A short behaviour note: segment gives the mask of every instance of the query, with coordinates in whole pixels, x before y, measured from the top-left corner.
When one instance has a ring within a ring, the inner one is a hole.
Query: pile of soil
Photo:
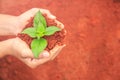
[[[62,30],[57,32],[54,34],[50,36],[46,36],[42,37],[45,38],[47,40],[48,44],[45,50],[48,50],[49,51],[55,47],[55,45],[63,45],[64,43],[65,34],[65,30],[63,28]],[[27,43],[31,49],[30,45],[33,39],[34,38],[32,38],[26,34],[22,34],[20,32],[17,36]],[[47,24],[47,26],[56,26],[57,24],[53,21],[50,20],[46,18]],[[34,26],[33,25],[33,19],[32,17],[29,21],[28,19],[28,23],[24,29],[30,27]]]

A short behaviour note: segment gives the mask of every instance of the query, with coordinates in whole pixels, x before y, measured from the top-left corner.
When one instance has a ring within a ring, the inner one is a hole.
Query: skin
[[[19,38],[17,37],[15,38],[14,38],[3,41],[0,42],[0,58],[1,58],[7,55],[11,55],[14,56],[23,62],[30,67],[33,68],[37,67],[39,65],[54,59],[62,49],[65,45],[60,46],[56,45],[50,52],[46,51],[44,51],[40,54],[38,59],[35,59],[32,52],[29,48],[27,44]],[[18,16],[5,15],[1,14],[0,15],[0,36],[9,35],[16,35],[22,31],[27,23],[28,23],[28,20],[35,15],[38,10],[39,10],[51,20],[55,21],[57,23],[57,27],[61,28],[62,30],[64,27],[64,25],[60,22],[56,20],[56,17],[51,14],[48,10],[36,8],[32,8],[34,9],[31,9]]]

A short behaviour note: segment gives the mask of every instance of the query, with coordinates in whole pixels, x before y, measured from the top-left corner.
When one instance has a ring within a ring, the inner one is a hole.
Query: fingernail
[[[44,51],[43,53],[43,57],[49,57],[49,52],[48,51]]]
[[[64,26],[61,22],[59,25],[62,30],[64,27]]]
[[[60,21],[56,20],[54,21],[57,23],[57,27],[60,27],[58,28],[64,29],[64,26]]]
[[[56,17],[52,15],[49,15],[49,18],[52,19],[56,19]]]

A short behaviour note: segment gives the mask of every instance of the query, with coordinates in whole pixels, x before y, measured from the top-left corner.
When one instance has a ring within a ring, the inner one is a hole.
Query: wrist
[[[0,57],[5,57],[3,56],[10,55],[12,53],[11,46],[13,45],[12,42],[13,44],[13,39],[7,39],[9,40],[1,41],[0,44]]]

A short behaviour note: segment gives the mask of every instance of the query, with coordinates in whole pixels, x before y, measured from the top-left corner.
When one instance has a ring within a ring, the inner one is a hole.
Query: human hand
[[[12,49],[12,54],[10,54],[16,57],[23,62],[29,66],[29,67],[34,68],[41,64],[45,63],[46,62],[54,59],[62,49],[65,45],[60,46],[56,45],[52,50],[49,51],[51,52],[49,52],[45,50],[41,53],[38,59],[35,59],[32,52],[31,51],[28,46],[25,42],[18,38],[15,38],[14,41],[13,45],[14,44],[13,46],[12,44],[12,48],[11,51]],[[17,24],[18,24],[17,28],[16,32],[17,30],[16,34],[19,33],[25,28],[26,24],[28,24],[28,20],[35,15],[38,10],[39,10],[45,15],[46,15],[49,20],[53,21],[58,25],[56,26],[62,29],[64,28],[64,26],[61,22],[57,21],[55,16],[53,16],[48,10],[42,9],[34,8],[29,10],[17,17]]]
[[[14,44],[14,50],[12,51],[17,51],[17,55],[18,53],[19,55],[20,56],[16,55],[16,52],[15,54],[11,54],[13,55],[23,62],[27,65],[32,68],[35,68],[41,64],[42,64],[49,61],[54,59],[62,49],[65,45],[61,46],[58,46],[58,45],[55,47],[49,52],[45,50],[39,55],[39,59],[38,57],[37,59],[33,57],[33,53],[31,51],[28,47],[27,44],[22,41],[22,43],[20,39],[16,38],[16,42],[18,39],[18,42],[13,43],[17,45],[15,46]],[[24,43],[21,45],[19,44]],[[19,48],[21,49],[18,49]]]
[[[40,61],[35,64],[32,64],[36,62],[35,61],[32,51],[28,48],[30,47],[23,41],[19,38],[13,38],[15,39],[6,40],[9,41],[10,46],[9,50],[10,48],[8,55],[11,55],[17,58],[26,64],[30,67],[33,68],[37,66],[39,62],[40,65]],[[45,51],[40,54],[38,59],[42,58],[46,59],[45,58],[49,57],[49,53],[46,51]],[[44,63],[42,60],[41,63]]]
[[[23,41],[19,38],[14,38],[11,44],[11,46],[12,46],[10,50],[10,54],[8,55],[11,55],[17,58],[23,62],[30,67],[33,68],[37,67],[39,65],[54,59],[62,49],[65,45],[60,46],[56,45],[52,50],[49,51],[51,52],[49,52],[45,50],[39,55],[39,58],[35,59],[37,58],[34,58],[33,54],[29,48],[29,46]]]
[[[18,33],[20,33],[26,26],[29,22],[30,19],[34,17],[36,13],[40,10],[42,14],[46,16],[47,19],[53,21],[54,22],[56,22],[54,21],[59,22],[57,21],[55,16],[51,14],[49,10],[36,8],[33,8],[25,12],[19,16],[18,17],[18,22],[17,20],[18,24]]]
[[[0,58],[5,57],[3,56],[9,55],[13,56],[17,58],[30,67],[33,68],[37,67],[39,65],[51,60],[53,60],[65,45],[61,46],[57,46],[55,47],[49,52],[45,50],[39,55],[39,58],[35,59],[37,58],[34,58],[33,54],[29,48],[29,46],[23,41],[19,38],[12,38],[14,39],[10,39],[0,42],[0,49],[1,53],[0,54]]]

